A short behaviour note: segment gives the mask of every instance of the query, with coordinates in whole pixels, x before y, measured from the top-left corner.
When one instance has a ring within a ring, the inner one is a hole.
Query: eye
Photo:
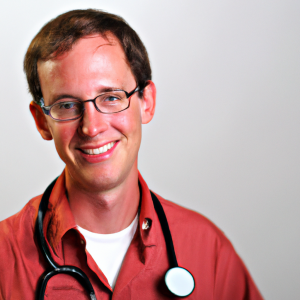
[[[111,95],[106,97],[105,97],[104,101],[110,102],[114,102],[115,101],[120,100],[117,96],[113,96]]]
[[[74,106],[78,103],[72,102],[63,102],[58,104],[59,109],[64,110],[64,109],[67,110],[74,108]]]
[[[111,92],[103,93],[96,98],[96,104],[100,106],[114,106],[118,105],[124,101],[125,98],[126,100],[126,94],[122,91],[113,91]]]

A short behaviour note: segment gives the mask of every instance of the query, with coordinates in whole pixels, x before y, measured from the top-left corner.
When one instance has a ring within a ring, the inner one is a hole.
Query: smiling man
[[[203,216],[174,204],[151,192],[138,171],[137,162],[141,138],[141,125],[151,121],[155,112],[156,88],[151,79],[151,70],[146,49],[133,29],[120,17],[97,10],[75,10],[61,15],[44,26],[31,43],[26,54],[24,66],[33,100],[29,106],[38,130],[44,140],[54,140],[57,152],[66,165],[65,169],[58,179],[49,186],[43,196],[35,197],[17,214],[0,223],[1,256],[0,269],[0,299],[75,299],[166,299],[185,296],[189,299],[262,299],[247,270],[222,232]]]
[[[68,191],[70,206],[77,225],[90,231],[104,234],[117,232],[129,226],[136,215],[139,203],[139,196],[137,162],[137,156],[141,140],[141,123],[148,123],[153,117],[155,106],[155,85],[149,80],[144,82],[142,87],[138,86],[127,61],[123,50],[117,38],[110,33],[106,33],[105,37],[98,34],[91,34],[82,38],[72,46],[72,50],[53,59],[38,62],[37,66],[44,104],[48,108],[49,114],[46,119],[39,105],[33,102],[30,107],[38,129],[44,139],[54,140],[58,154],[66,164],[65,177],[66,190]],[[138,91],[143,90],[143,97],[139,98]],[[125,94],[130,91],[130,98]],[[89,102],[85,99],[94,99]]]

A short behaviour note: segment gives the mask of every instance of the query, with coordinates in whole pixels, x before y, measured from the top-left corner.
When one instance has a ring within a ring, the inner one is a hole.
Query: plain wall
[[[148,50],[153,70],[153,79],[157,86],[157,110],[153,121],[143,128],[143,139],[139,160],[139,168],[150,188],[166,198],[204,214],[225,232],[246,264],[265,299],[300,299],[300,254],[299,182],[300,176],[300,104],[299,100],[300,66],[300,2],[295,0],[235,1],[231,0],[189,1],[146,0],[142,1],[119,0],[103,1],[13,0],[2,2],[0,13],[1,29],[0,67],[1,105],[1,201],[0,220],[20,210],[30,198],[43,192],[47,185],[62,172],[64,166],[56,153],[53,142],[45,142],[38,134],[28,108],[31,99],[22,69],[23,57],[31,40],[45,22],[65,11],[77,8],[100,8],[123,16],[140,35]]]

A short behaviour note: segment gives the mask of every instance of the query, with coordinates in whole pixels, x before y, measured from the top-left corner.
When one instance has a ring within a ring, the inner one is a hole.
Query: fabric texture
[[[128,249],[113,292],[106,278],[85,248],[85,240],[77,229],[66,195],[65,186],[65,177],[64,171],[57,181],[52,192],[43,225],[44,233],[52,255],[58,265],[74,265],[83,270],[89,278],[94,288],[98,300],[129,300],[178,299],[169,293],[164,283],[164,276],[169,267],[168,255],[161,227],[153,205],[149,189],[143,178],[139,175],[142,193],[142,197],[138,228]],[[192,273],[195,279],[195,290],[185,299],[220,300],[261,300],[261,296],[246,268],[229,241],[219,229],[207,219],[198,213],[179,206],[157,195],[164,209],[172,236],[179,266],[186,268]],[[18,213],[0,223],[0,299],[11,300],[21,299],[25,300],[34,299],[40,277],[49,267],[37,245],[34,233],[39,203],[42,195],[34,198]],[[49,280],[46,290],[45,299],[65,300],[84,299],[89,299],[84,289],[76,279],[68,275],[59,274]]]

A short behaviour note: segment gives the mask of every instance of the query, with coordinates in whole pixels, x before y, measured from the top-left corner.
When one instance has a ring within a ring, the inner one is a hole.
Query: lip
[[[119,142],[120,141],[110,141],[115,143],[112,148],[107,151],[104,153],[91,155],[91,154],[84,153],[82,150],[91,149],[96,149],[101,147],[111,142],[106,142],[98,145],[96,146],[90,146],[86,145],[77,149],[80,154],[87,162],[92,163],[96,163],[101,162],[110,158],[113,154],[113,153],[117,146]]]
[[[113,140],[111,141],[103,142],[103,143],[95,145],[88,145],[88,144],[83,146],[77,147],[78,149],[83,150],[92,149],[96,149],[104,146],[105,145],[110,144],[108,143],[114,142],[114,143],[118,142],[117,140]]]

